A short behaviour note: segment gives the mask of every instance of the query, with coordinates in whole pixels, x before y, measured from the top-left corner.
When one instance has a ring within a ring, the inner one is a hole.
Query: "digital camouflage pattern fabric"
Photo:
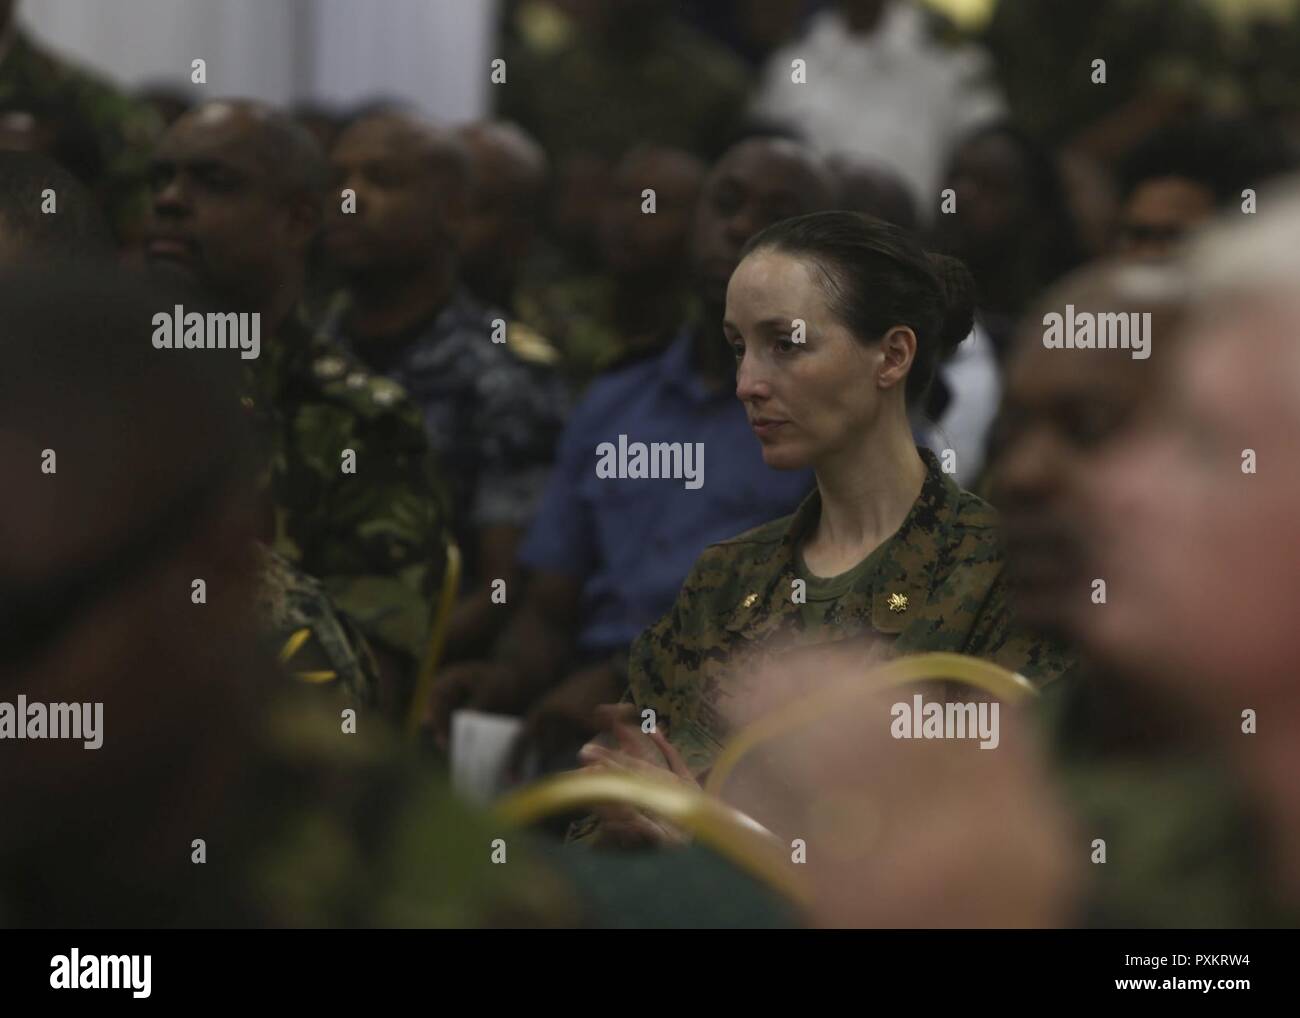
[[[36,120],[38,134],[53,132],[44,143],[50,155],[83,180],[101,202],[119,237],[132,236],[144,222],[148,201],[148,162],[153,146],[162,131],[162,121],[151,108],[114,89],[111,85],[39,48],[19,30],[14,32],[9,49],[0,58],[0,111],[29,113]]]
[[[304,682],[338,688],[351,703],[367,706],[375,705],[378,695],[378,668],[369,645],[353,621],[332,603],[320,582],[269,549],[262,549],[263,565],[259,612],[265,633],[290,676]]]
[[[1078,923],[1095,928],[1224,928],[1295,927],[1296,918],[1279,908],[1275,889],[1269,887],[1260,820],[1225,761],[1167,755],[1151,760],[1109,760],[1065,768],[1060,774],[1063,788],[1091,843],[1096,838],[1105,843],[1105,863],[1089,866]]]
[[[898,531],[856,570],[845,591],[819,603],[812,595],[815,584],[800,575],[798,545],[819,517],[820,499],[815,490],[794,514],[709,547],[693,568],[672,611],[635,641],[629,660],[630,697],[640,708],[654,708],[658,723],[698,776],[709,769],[727,735],[728,704],[746,697],[746,676],[780,656],[814,646],[835,645],[854,651],[849,641],[860,643],[863,655],[882,650],[891,655],[946,651],[988,659],[1041,685],[1060,676],[1073,663],[1063,648],[1018,628],[1007,605],[994,509],[943,475],[932,452],[920,450],[928,469],[921,493]],[[795,580],[803,578],[810,593],[806,604],[794,603]]]
[[[571,400],[554,368],[556,353],[543,339],[461,289],[431,321],[405,335],[362,343],[349,344],[346,334],[347,301],[334,304],[326,328],[377,373],[407,392],[423,416],[424,427],[449,491],[454,532],[464,558],[466,580],[476,577],[474,532],[490,526],[523,527],[530,520],[548,478],[555,445]],[[494,341],[495,323],[507,325],[499,343]]]
[[[1087,836],[1092,854],[1099,850],[1092,840],[1104,841],[1105,864],[1090,865],[1074,922],[1094,928],[1239,928],[1295,926],[1297,917],[1286,915],[1271,887],[1260,811],[1235,773],[1232,761],[1190,739],[1186,720],[1157,699],[1144,698],[1144,684],[1081,661],[1066,678],[1046,688],[1034,712],[1055,778]]]
[[[374,375],[354,357],[296,319],[272,342],[264,344],[259,359],[248,362],[249,404],[262,420],[271,449],[271,495],[276,511],[275,550],[319,579],[334,602],[355,620],[369,641],[415,664],[424,654],[431,602],[441,582],[446,550],[446,499],[419,412],[399,385]],[[343,472],[344,451],[355,452],[355,473]]]

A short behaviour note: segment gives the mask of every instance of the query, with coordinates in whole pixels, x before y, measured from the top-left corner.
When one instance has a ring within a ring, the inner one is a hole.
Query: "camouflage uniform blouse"
[[[417,407],[401,387],[372,373],[350,354],[296,317],[290,319],[273,342],[265,343],[260,357],[248,363],[246,403],[264,429],[270,457],[270,491],[276,514],[274,550],[321,581],[328,596],[351,617],[374,646],[399,657],[413,673],[425,650],[430,606],[441,583],[448,529],[448,498]],[[355,473],[342,472],[343,450],[355,452]]]
[[[919,449],[928,469],[921,492],[899,530],[851,572],[827,582],[802,573],[798,548],[820,518],[820,496],[815,490],[795,513],[707,548],[689,575],[671,612],[636,639],[629,657],[630,696],[639,707],[655,709],[657,721],[697,774],[709,769],[727,734],[727,704],[745,696],[745,676],[773,653],[873,636],[889,641],[892,654],[952,651],[987,659],[1041,684],[1059,676],[1072,663],[1062,649],[1016,627],[1007,607],[994,509],[943,474],[933,453]],[[806,603],[795,603],[797,578],[807,585]]]

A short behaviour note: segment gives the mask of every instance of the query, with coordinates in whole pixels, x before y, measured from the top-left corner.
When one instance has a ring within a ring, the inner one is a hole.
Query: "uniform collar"
[[[865,623],[878,632],[897,635],[921,612],[928,600],[945,547],[952,541],[952,530],[960,500],[961,490],[940,468],[936,456],[928,449],[917,449],[928,469],[920,493],[898,530],[881,547],[880,565],[838,599],[831,610],[837,625],[843,624],[846,636],[865,628]],[[792,600],[797,546],[818,522],[821,509],[820,493],[815,487],[794,513],[779,542],[768,545],[765,560],[755,561],[755,575],[767,575],[767,581],[744,595],[723,622],[725,628],[755,641],[777,635],[789,636],[794,642],[827,642],[825,633],[803,633],[801,607]]]
[[[492,317],[507,318],[504,313],[489,308],[478,301],[464,285],[458,283],[452,290],[446,302],[437,310],[422,320],[393,335],[361,342],[348,335],[347,322],[353,303],[351,295],[345,290],[336,293],[329,301],[325,312],[321,331],[342,343],[356,353],[363,351],[390,353],[395,350],[401,350],[426,337],[440,337],[448,334],[465,324],[477,324]]]

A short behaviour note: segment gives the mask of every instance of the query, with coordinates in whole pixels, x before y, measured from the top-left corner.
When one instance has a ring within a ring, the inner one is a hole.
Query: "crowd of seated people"
[[[10,495],[0,501],[0,701],[105,701],[109,722],[102,751],[14,742],[31,779],[0,787],[0,814],[29,818],[0,832],[0,920],[20,925],[1222,925],[1293,925],[1300,914],[1300,804],[1293,782],[1300,708],[1290,645],[1300,493],[1288,456],[1300,424],[1293,241],[1300,227],[1286,119],[1273,111],[1125,105],[1046,133],[993,54],[910,0],[799,3],[779,34],[736,17],[692,20],[653,0],[610,4],[508,3],[502,29],[513,71],[487,119],[439,125],[394,104],[285,110],[249,97],[126,96],[101,82],[72,90],[27,37],[0,58],[0,464]],[[462,710],[518,719],[508,773],[620,780],[527,834],[453,794],[447,778]],[[157,349],[150,321],[173,311],[257,316],[261,352]],[[998,723],[979,742],[894,723],[914,694]],[[670,803],[708,800],[728,838],[707,837]],[[1091,323],[1088,343],[1045,343],[1048,316]],[[129,817],[87,862],[76,845],[120,808]],[[36,876],[49,853],[82,867],[56,889]],[[221,881],[194,876],[192,838],[211,852]],[[501,868],[485,847],[497,838],[522,864]]]

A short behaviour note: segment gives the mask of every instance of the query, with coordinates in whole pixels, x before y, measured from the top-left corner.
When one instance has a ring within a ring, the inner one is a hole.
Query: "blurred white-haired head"
[[[1191,291],[1199,304],[1267,297],[1300,303],[1300,261],[1296,257],[1300,234],[1300,177],[1291,179],[1263,191],[1258,197],[1256,212],[1229,211],[1196,235],[1186,248],[1186,261]]]

